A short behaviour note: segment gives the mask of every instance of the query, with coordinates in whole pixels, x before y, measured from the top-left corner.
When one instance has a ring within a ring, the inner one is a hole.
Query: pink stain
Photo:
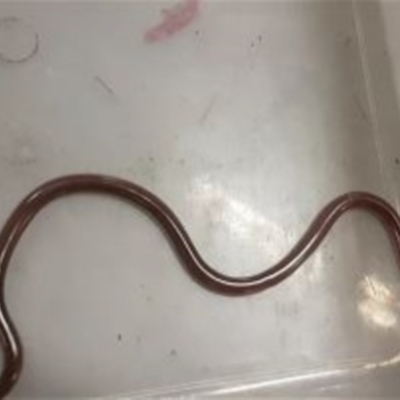
[[[152,43],[164,40],[179,32],[185,28],[194,20],[198,13],[199,7],[199,0],[184,0],[172,8],[171,9],[163,10],[163,21],[156,26],[148,30],[144,35],[144,40],[149,43]]]

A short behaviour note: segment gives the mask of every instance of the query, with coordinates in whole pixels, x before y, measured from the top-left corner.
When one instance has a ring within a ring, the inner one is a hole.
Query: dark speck
[[[396,165],[399,165],[400,163],[400,159],[396,157],[395,160]]]
[[[146,300],[147,302],[151,302],[152,301],[152,297],[150,296],[146,296]]]
[[[147,159],[151,162],[154,162],[155,158],[154,160],[154,157],[151,156]]]
[[[348,48],[349,47],[351,46],[352,42],[352,38],[349,36],[345,38],[344,41],[344,47]]]
[[[144,290],[145,289],[145,285],[143,284],[141,284],[139,285],[140,289]]]
[[[261,42],[262,40],[262,35],[259,35],[258,37],[258,41]]]
[[[118,334],[117,338],[120,343],[122,339],[122,335],[120,334]]]
[[[200,33],[197,29],[195,32],[196,37],[197,35],[198,37]]]
[[[254,42],[251,42],[251,46],[253,49],[255,45]]]
[[[179,164],[184,165],[186,162],[184,158],[180,158],[179,160]]]
[[[177,351],[174,349],[172,349],[169,354],[170,354],[171,357],[176,357],[177,355]]]

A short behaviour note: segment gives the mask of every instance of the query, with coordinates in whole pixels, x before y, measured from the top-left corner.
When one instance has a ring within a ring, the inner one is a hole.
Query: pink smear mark
[[[149,43],[152,43],[164,40],[179,32],[185,28],[194,20],[198,13],[200,0],[184,0],[172,8],[163,11],[163,22],[147,31],[144,36],[144,40]]]

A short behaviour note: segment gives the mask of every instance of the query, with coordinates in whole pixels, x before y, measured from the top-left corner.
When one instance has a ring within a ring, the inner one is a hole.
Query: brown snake
[[[179,219],[165,203],[149,191],[129,181],[102,175],[71,175],[52,180],[40,186],[32,192],[20,203],[7,220],[0,233],[0,341],[4,356],[4,364],[0,379],[0,397],[6,396],[16,384],[23,366],[23,351],[21,341],[9,314],[4,297],[4,285],[7,271],[12,254],[23,233],[36,214],[51,201],[68,194],[83,192],[95,192],[111,194],[130,201],[150,214],[163,229],[182,264],[193,279],[206,288],[215,292],[228,295],[245,295],[261,291],[282,281],[294,272],[317,248],[338,218],[348,210],[356,208],[370,212],[377,217],[387,230],[397,256],[400,256],[400,218],[394,208],[381,198],[365,192],[351,192],[338,197],[323,208],[297,243],[278,263],[260,273],[251,276],[235,277],[225,275],[215,270],[203,260]]]

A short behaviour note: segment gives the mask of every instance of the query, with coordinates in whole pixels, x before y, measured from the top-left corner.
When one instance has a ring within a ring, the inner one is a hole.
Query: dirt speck
[[[352,44],[353,40],[350,36],[348,36],[344,39],[343,44],[345,48],[349,48]]]
[[[122,340],[122,335],[120,332],[117,337],[118,342],[121,342]]]
[[[148,302],[152,302],[153,298],[150,296],[146,296],[146,301]]]
[[[170,356],[172,357],[176,357],[178,354],[176,350],[177,349],[171,349],[169,353]]]
[[[255,43],[253,42],[251,42],[251,48],[254,48],[255,47]]]
[[[259,43],[261,43],[263,38],[262,35],[259,35],[258,38]]]
[[[396,165],[400,165],[400,160],[397,156],[395,159],[395,163]]]

